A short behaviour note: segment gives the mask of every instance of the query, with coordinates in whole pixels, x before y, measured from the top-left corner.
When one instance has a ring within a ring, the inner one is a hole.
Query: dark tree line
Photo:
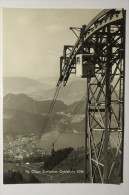
[[[4,172],[3,179],[3,183],[6,184],[15,184],[30,183],[40,183],[40,181],[32,174],[29,175],[28,179],[25,179],[19,171],[14,171],[10,170],[6,172]]]
[[[68,154],[74,149],[70,147],[68,148],[57,150],[53,156],[47,156],[44,160],[44,164],[43,168],[46,170],[51,170],[57,165],[61,163],[68,155]]]

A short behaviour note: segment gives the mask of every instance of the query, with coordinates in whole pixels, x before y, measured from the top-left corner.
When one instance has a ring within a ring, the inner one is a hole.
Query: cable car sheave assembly
[[[123,154],[123,142],[124,120],[123,106],[124,92],[124,78],[125,56],[125,10],[111,9],[106,9],[99,13],[88,25],[83,25],[82,28],[69,27],[77,37],[77,40],[74,46],[68,45],[64,46],[63,54],[60,58],[60,77],[57,85],[57,89],[61,84],[66,85],[70,75],[75,74],[80,77],[87,78],[87,87],[86,110],[86,118],[85,141],[85,182],[90,183],[108,183],[112,182],[112,177],[115,177],[116,165],[119,159],[121,165],[119,165],[119,171],[121,176],[117,182],[121,183],[123,178],[122,174]],[[78,37],[75,31],[76,30],[80,32]]]

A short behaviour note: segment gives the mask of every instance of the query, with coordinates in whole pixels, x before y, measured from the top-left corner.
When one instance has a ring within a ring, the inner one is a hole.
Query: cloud
[[[63,31],[63,27],[60,25],[52,24],[54,25],[50,25],[46,27],[46,31],[47,31],[51,33],[62,32]]]

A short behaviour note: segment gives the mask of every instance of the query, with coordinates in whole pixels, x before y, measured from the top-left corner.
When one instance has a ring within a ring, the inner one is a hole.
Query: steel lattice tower
[[[86,172],[85,175],[85,182],[109,183],[112,182],[112,178],[115,174],[115,169],[118,168],[118,160],[120,165],[119,168],[119,182],[122,182],[123,147],[124,121],[124,96],[125,52],[125,10],[111,9],[113,10],[104,10],[99,14],[86,26],[84,25],[80,31],[80,35],[77,41],[74,46],[64,46],[64,50],[63,55],[60,59],[60,78],[58,82],[58,86],[62,82],[66,85],[68,79],[71,73],[76,73],[76,55],[81,54],[94,53],[95,75],[96,76],[87,78],[87,90],[86,113],[86,122],[85,145],[86,150],[85,167]]]

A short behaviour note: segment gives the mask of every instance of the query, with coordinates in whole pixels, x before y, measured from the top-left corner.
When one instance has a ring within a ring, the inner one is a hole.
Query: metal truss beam
[[[112,178],[116,179],[116,183],[121,183],[123,178],[122,174],[123,154],[124,114],[124,80],[125,54],[125,10],[111,9],[113,10],[104,10],[99,14],[86,26],[83,25],[80,31],[80,35],[77,40],[74,46],[65,46],[64,49],[63,55],[60,59],[60,77],[57,85],[63,82],[65,86],[71,73],[76,73],[76,55],[79,54],[94,53],[95,77],[87,80],[86,122],[85,143],[86,152],[85,155],[85,182],[94,183],[111,183],[114,181]]]

